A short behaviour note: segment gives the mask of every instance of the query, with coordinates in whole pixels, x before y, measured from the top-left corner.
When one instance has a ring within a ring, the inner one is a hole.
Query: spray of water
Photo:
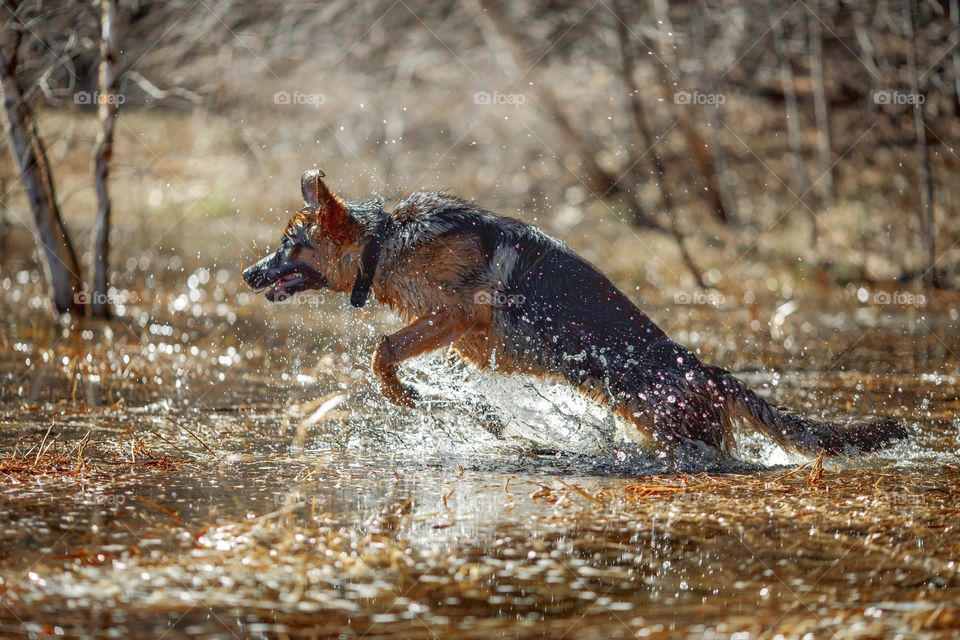
[[[491,456],[495,459],[507,456],[556,453],[588,459],[618,461],[629,455],[662,466],[655,451],[644,448],[644,442],[634,427],[564,384],[522,374],[505,374],[494,370],[482,371],[445,355],[437,354],[407,361],[402,374],[420,396],[418,407],[412,410],[393,410],[374,391],[361,402],[369,405],[364,417],[353,421],[346,436],[347,447],[360,452],[374,446],[379,450],[405,456]],[[766,466],[792,463],[801,460],[749,429],[740,429],[736,457],[745,461]]]

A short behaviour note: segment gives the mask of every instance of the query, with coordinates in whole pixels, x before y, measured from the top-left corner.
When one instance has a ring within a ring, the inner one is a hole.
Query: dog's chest
[[[403,276],[388,278],[383,286],[374,292],[379,302],[386,304],[405,318],[413,319],[449,305],[451,301],[450,292],[443,291],[443,285],[419,276]]]
[[[471,234],[438,238],[399,255],[389,256],[382,264],[374,283],[377,300],[388,305],[403,316],[413,318],[447,307],[461,306],[469,302],[465,297],[469,293],[467,283],[477,279],[477,274],[485,270],[487,263],[479,239]]]

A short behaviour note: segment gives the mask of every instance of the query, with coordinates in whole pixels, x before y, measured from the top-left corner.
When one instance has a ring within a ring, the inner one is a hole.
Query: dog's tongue
[[[273,291],[278,292],[282,290],[284,285],[289,282],[297,279],[301,277],[301,274],[298,272],[293,272],[284,275],[274,282],[271,288]]]

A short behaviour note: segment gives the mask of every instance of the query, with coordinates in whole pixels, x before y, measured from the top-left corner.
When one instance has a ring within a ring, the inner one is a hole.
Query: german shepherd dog
[[[482,369],[531,374],[565,381],[587,396],[606,405],[648,437],[663,456],[674,457],[691,444],[729,453],[734,444],[731,421],[741,417],[785,448],[809,454],[847,454],[872,451],[907,435],[904,426],[891,419],[837,423],[811,419],[770,405],[725,369],[701,363],[693,353],[673,341],[588,261],[532,226],[479,208],[475,203],[444,193],[414,193],[387,213],[383,200],[345,201],[327,187],[319,170],[305,171],[300,184],[305,205],[288,223],[279,249],[242,272],[248,285],[275,302],[307,289],[326,289],[349,294],[353,306],[362,308],[371,293],[410,324],[381,339],[371,362],[384,394],[392,403],[413,408],[418,397],[398,376],[398,367],[405,360],[449,346],[465,360]]]

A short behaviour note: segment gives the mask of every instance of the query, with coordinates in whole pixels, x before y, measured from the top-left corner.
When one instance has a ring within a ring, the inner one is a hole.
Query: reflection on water
[[[670,474],[605,413],[561,389],[530,380],[481,375],[435,356],[405,370],[425,399],[417,410],[396,410],[381,399],[369,378],[366,353],[379,327],[340,325],[345,309],[297,310],[225,305],[239,294],[230,278],[207,274],[133,308],[112,325],[57,329],[18,310],[0,338],[0,454],[0,634],[96,634],[135,637],[494,637],[696,637],[837,635],[851,637],[948,632],[960,625],[958,407],[957,308],[934,299],[923,311],[878,309],[849,300],[806,305],[757,326],[757,310],[691,308],[665,322],[671,333],[782,403],[829,416],[873,413],[897,416],[909,423],[913,439],[877,456],[819,464],[792,458],[748,433],[741,440],[741,463],[714,464],[707,473]]]

